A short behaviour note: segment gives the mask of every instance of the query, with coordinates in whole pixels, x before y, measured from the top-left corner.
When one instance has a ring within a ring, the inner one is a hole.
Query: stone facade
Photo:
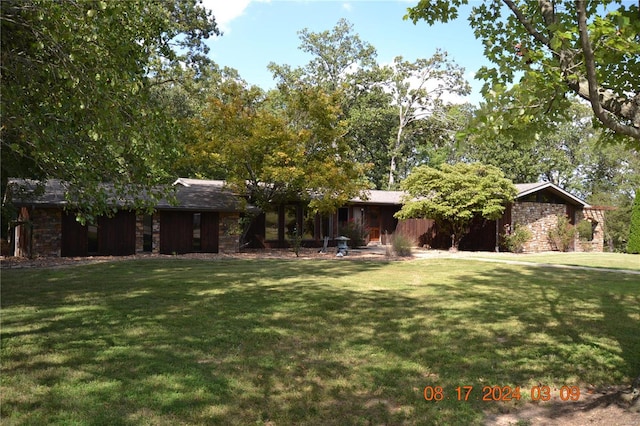
[[[62,216],[62,209],[46,208],[44,209],[34,209],[30,211],[30,221],[32,225],[31,248],[31,255],[36,256],[61,256]]]
[[[557,225],[557,216],[565,216],[567,211],[567,206],[563,204],[559,204],[528,202],[517,202],[512,205],[511,216],[511,227],[513,230],[516,225],[526,226],[532,233],[532,238],[524,244],[524,252],[535,252],[550,251],[556,249],[552,245],[548,237],[549,231]]]
[[[524,245],[524,252],[534,252],[551,251],[556,249],[549,239],[548,235],[550,230],[557,226],[557,216],[566,216],[568,207],[564,204],[559,204],[528,202],[515,202],[512,207],[511,215],[512,219],[511,224],[512,229],[517,225],[525,225],[532,233],[534,237]],[[575,240],[570,250],[577,251],[589,251],[602,252],[604,248],[604,232],[603,228],[604,218],[604,212],[600,209],[590,208],[576,209],[576,222],[588,220],[594,224],[592,241],[580,240],[576,234]]]
[[[592,223],[593,234],[591,240],[579,240],[576,245],[576,251],[589,252],[604,252],[604,211],[601,209],[587,207],[583,209],[581,220],[586,220]]]

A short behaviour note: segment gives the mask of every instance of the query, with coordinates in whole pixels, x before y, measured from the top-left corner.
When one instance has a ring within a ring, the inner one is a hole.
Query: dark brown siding
[[[399,221],[397,228],[396,226],[395,232],[413,240],[415,245],[422,246],[428,245],[426,246],[434,247],[433,241],[435,236],[436,236],[435,223],[432,219],[407,219]]]
[[[136,217],[134,212],[124,211],[119,211],[114,217],[100,217],[98,220],[98,251],[100,255],[113,255],[118,256],[135,254]]]
[[[469,231],[461,240],[459,246],[459,250],[474,251],[491,251],[495,250],[496,236],[496,220],[487,220],[480,217],[475,217],[470,224]]]
[[[87,227],[77,222],[75,214],[65,212],[62,216],[62,233],[61,256],[66,257],[76,257],[87,256],[88,252],[88,244]]]
[[[219,217],[218,213],[213,212],[201,213],[201,251],[209,253],[218,253]]]
[[[181,254],[193,251],[193,212],[160,211],[160,252],[163,254]]]

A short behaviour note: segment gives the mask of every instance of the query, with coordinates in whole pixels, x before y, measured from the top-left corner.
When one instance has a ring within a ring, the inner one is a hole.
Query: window
[[[201,241],[201,213],[193,213],[193,251],[200,251],[202,246]]]
[[[89,254],[94,254],[98,253],[98,229],[97,225],[93,224],[89,224],[87,227],[88,245],[87,250]]]

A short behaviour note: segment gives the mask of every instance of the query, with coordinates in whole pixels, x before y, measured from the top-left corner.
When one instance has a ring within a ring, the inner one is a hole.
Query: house
[[[571,248],[572,251],[595,251],[602,252],[604,248],[604,208],[592,206],[550,182],[542,183],[516,184],[518,194],[513,204],[508,207],[501,221],[502,228],[508,224],[511,230],[517,225],[525,226],[532,232],[533,238],[524,245],[524,252],[535,252],[548,251],[557,249],[548,236],[550,230],[557,226],[558,216],[565,216],[573,226],[582,221],[590,222],[592,231],[590,236],[584,240],[575,239]]]
[[[59,256],[68,257],[98,255],[113,255],[117,256],[144,253],[181,254],[191,252],[237,252],[239,240],[239,218],[250,207],[239,197],[225,189],[223,181],[205,181],[186,179],[179,179],[174,182],[175,202],[163,200],[157,205],[153,214],[140,214],[128,209],[126,200],[114,200],[115,215],[96,218],[96,223],[82,224],[76,220],[76,214],[66,209],[68,205],[66,198],[67,188],[60,180],[47,180],[40,190],[39,182],[21,179],[10,179],[6,196],[17,210],[17,218],[13,227],[13,238],[14,256]]]
[[[512,231],[517,226],[523,226],[531,230],[532,238],[524,244],[524,252],[541,252],[559,250],[549,236],[549,231],[557,226],[559,216],[566,217],[571,225],[576,225],[582,221],[590,221],[592,233],[586,240],[580,240],[577,235],[569,248],[572,251],[589,251],[602,252],[604,248],[604,214],[605,208],[592,206],[554,184],[549,182],[516,184],[517,194],[514,201],[507,206],[503,215],[498,221],[477,218],[471,222],[469,233],[461,239],[459,249],[471,251],[494,251],[501,246],[503,235]],[[438,231],[436,224],[426,233],[419,237],[433,248],[450,248],[450,241]]]
[[[334,213],[329,215],[320,215],[309,212],[303,204],[297,203],[275,206],[272,210],[264,212],[255,217],[248,233],[248,246],[260,248],[275,248],[288,246],[288,239],[294,230],[300,230],[303,245],[310,247],[322,247],[324,237],[328,237],[332,244],[334,239],[343,235],[349,235],[354,227],[361,229],[365,235],[365,244],[372,244],[385,243],[385,235],[391,235],[396,229],[399,221],[393,216],[402,206],[403,191],[368,190],[360,197],[353,198]]]
[[[397,220],[394,215],[402,206],[403,191],[371,190],[351,200],[331,215],[313,214],[301,203],[274,206],[271,210],[262,212],[251,206],[241,197],[229,191],[223,181],[179,178],[174,182],[175,202],[163,200],[156,205],[153,214],[141,214],[128,210],[124,201],[113,201],[117,211],[112,217],[99,217],[95,223],[84,225],[77,221],[73,211],[67,211],[66,188],[62,181],[50,180],[45,183],[43,191],[37,192],[37,182],[11,178],[7,194],[18,212],[13,234],[14,254],[18,256],[59,256],[126,255],[141,253],[179,254],[193,252],[236,252],[241,241],[248,247],[288,247],[288,235],[299,231],[305,246],[321,247],[325,238],[332,240],[349,232],[353,226],[364,230],[367,244],[387,243],[388,236],[399,233],[413,239],[416,245],[446,249],[451,245],[450,236],[440,230],[432,219]],[[570,249],[577,251],[603,251],[604,239],[603,227],[604,210],[590,205],[553,184],[547,183],[517,184],[518,195],[497,222],[478,218],[471,222],[470,231],[459,243],[460,250],[493,251],[500,242],[500,235],[520,225],[530,229],[534,237],[525,244],[524,250],[530,252],[557,250],[550,240],[548,231],[557,225],[557,216],[567,216],[571,224],[589,220],[592,232],[587,241],[575,239]],[[251,218],[250,226],[243,228],[242,217]]]

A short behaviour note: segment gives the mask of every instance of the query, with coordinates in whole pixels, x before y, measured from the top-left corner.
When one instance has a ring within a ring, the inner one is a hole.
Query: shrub
[[[627,253],[634,254],[640,254],[640,192],[636,190],[636,194],[631,216],[631,222],[627,246]]]
[[[294,253],[295,253],[296,257],[299,257],[300,249],[302,245],[302,237],[303,236],[298,233],[296,228],[294,227],[288,236],[289,244]]]
[[[349,245],[352,247],[360,247],[366,245],[366,241],[368,234],[368,230],[363,226],[359,222],[351,221],[347,223],[346,227],[340,229],[340,234],[346,237],[350,238]]]
[[[524,244],[530,240],[533,236],[531,231],[527,227],[516,224],[513,231],[509,234],[504,236],[505,244],[507,248],[510,252],[517,253],[521,253],[524,248]]]
[[[587,220],[583,220],[578,223],[576,227],[577,233],[580,239],[584,241],[593,241],[593,225],[591,221]]]
[[[402,257],[406,257],[411,256],[412,252],[412,241],[407,237],[401,234],[395,234],[393,238],[392,246],[394,251],[396,255]]]
[[[556,248],[558,250],[564,252],[568,251],[574,241],[576,234],[576,228],[571,225],[567,216],[557,216],[557,223],[556,227],[550,230],[548,236],[551,242]]]

